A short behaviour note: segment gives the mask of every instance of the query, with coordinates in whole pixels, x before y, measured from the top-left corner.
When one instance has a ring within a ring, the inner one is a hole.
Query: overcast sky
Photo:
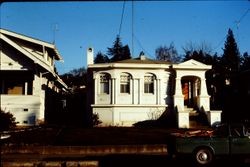
[[[56,66],[60,75],[75,68],[86,67],[86,49],[90,46],[94,48],[95,54],[99,51],[103,53],[107,53],[107,47],[111,47],[120,29],[120,35],[123,45],[128,44],[132,53],[133,50],[133,57],[137,57],[142,50],[150,58],[155,58],[155,49],[162,45],[168,45],[173,42],[179,54],[183,54],[183,47],[190,42],[198,45],[203,42],[209,45],[214,53],[222,54],[227,32],[230,27],[233,31],[241,54],[245,52],[250,53],[250,1],[243,1],[133,1],[125,1],[127,2],[119,1],[113,2],[109,1],[69,2],[6,2],[1,4],[1,28],[9,30],[52,43],[55,41],[57,47],[65,63],[57,63]],[[123,8],[124,10],[123,19],[121,19]],[[132,39],[132,31],[134,35]]]

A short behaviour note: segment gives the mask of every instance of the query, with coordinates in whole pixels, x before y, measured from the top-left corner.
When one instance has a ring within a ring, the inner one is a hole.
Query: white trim
[[[144,105],[132,104],[133,105],[127,104],[92,104],[91,107],[99,108],[108,107],[112,108],[113,107],[132,107],[136,108],[141,107],[168,107],[168,105],[153,105],[155,104],[149,105],[151,104],[147,105],[143,104]]]
[[[38,44],[42,46],[44,46],[54,50],[55,54],[58,56],[58,60],[63,60],[57,49],[55,45],[50,43],[46,42],[36,39],[23,35],[13,32],[3,29],[0,29],[0,32],[3,36],[4,34],[6,35],[21,39],[27,41]]]
[[[92,64],[88,65],[88,68],[126,68],[126,69],[131,68],[142,69],[140,68],[149,69],[170,69],[168,68],[172,65],[160,64],[147,64],[131,63],[107,63],[101,64],[102,63],[98,64]]]
[[[22,53],[28,57],[36,63],[38,64],[50,72],[55,76],[55,74],[52,70],[52,69],[48,67],[48,65],[44,62],[43,62],[36,58],[36,56],[31,53],[17,44],[13,41],[4,35],[2,33],[1,38],[2,39],[9,44],[14,47]],[[41,63],[38,63],[39,62]]]

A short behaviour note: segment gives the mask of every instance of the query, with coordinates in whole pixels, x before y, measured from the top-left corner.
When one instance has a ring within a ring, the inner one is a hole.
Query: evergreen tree
[[[221,59],[221,62],[224,68],[224,76],[226,81],[228,81],[227,85],[228,84],[232,86],[233,82],[233,78],[237,73],[239,71],[240,59],[240,55],[237,44],[234,37],[233,32],[230,28],[228,31],[227,38],[224,45],[224,52]]]
[[[108,55],[107,57],[105,54],[104,54],[100,52],[98,52],[94,60],[94,63],[97,63],[95,64],[100,63],[108,63],[109,61]]]
[[[123,48],[123,59],[130,59],[131,57],[131,55],[130,50],[128,45],[125,45]]]
[[[130,50],[129,49],[128,45],[124,46],[123,45],[119,36],[117,36],[115,42],[114,41],[113,47],[109,48],[108,47],[108,51],[107,53],[110,57],[111,55],[110,61],[113,62],[127,59],[131,58]]]
[[[250,70],[250,55],[246,52],[245,52],[242,57],[241,60],[241,64],[240,69],[241,71]]]
[[[225,42],[223,52],[224,50],[223,56],[222,54],[221,60],[222,70],[220,74],[222,79],[224,82],[222,87],[223,107],[222,118],[226,120],[227,121],[232,121],[230,122],[236,121],[241,114],[239,114],[235,115],[235,112],[238,108],[240,102],[239,99],[239,78],[238,78],[240,63],[240,55],[237,44],[234,37],[233,31],[230,28],[228,31],[227,38]]]

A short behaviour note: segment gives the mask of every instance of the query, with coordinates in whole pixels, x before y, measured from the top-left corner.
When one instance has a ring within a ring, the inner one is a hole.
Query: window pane
[[[120,77],[120,92],[123,93],[130,93],[130,76],[127,74],[122,74]]]
[[[145,76],[144,77],[144,93],[154,93],[154,83],[155,77],[152,75],[147,75]]]
[[[26,84],[17,81],[14,81],[10,82],[6,82],[5,89],[5,93],[8,94],[16,94],[21,95],[25,93],[25,87],[24,85]]]
[[[121,84],[120,90],[121,88],[121,93],[130,93],[130,88],[128,84]]]
[[[110,78],[108,74],[101,74],[100,77],[100,93],[105,94],[109,94],[109,80]]]
[[[104,93],[109,94],[109,83],[107,82],[102,82],[104,83],[100,83],[100,93]]]

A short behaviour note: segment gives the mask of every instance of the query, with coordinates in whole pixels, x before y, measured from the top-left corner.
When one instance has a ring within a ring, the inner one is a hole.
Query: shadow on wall
[[[162,127],[167,128],[176,128],[177,126],[177,121],[176,112],[175,112],[173,107],[168,107],[158,119],[154,120],[147,120],[138,122],[132,125],[135,127],[140,127],[145,128],[143,127],[150,128],[158,127],[160,128]]]

